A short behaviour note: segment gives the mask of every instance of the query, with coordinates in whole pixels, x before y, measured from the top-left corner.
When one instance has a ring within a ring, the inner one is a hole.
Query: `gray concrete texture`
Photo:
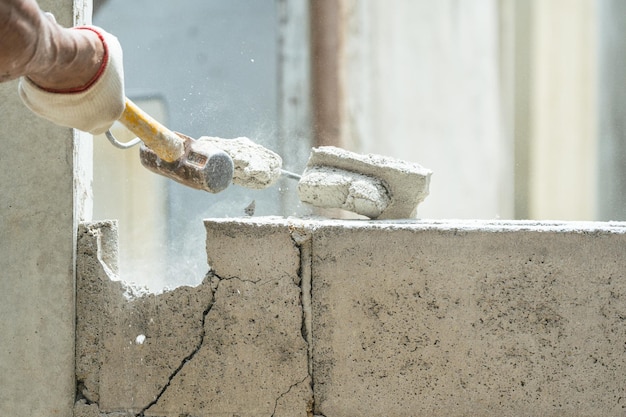
[[[77,358],[77,381],[80,399],[76,406],[76,415],[85,417],[97,411],[106,415],[192,416],[306,416],[307,406],[312,400],[306,344],[302,334],[302,313],[299,282],[299,253],[285,227],[257,227],[250,229],[226,226],[209,229],[208,251],[220,257],[212,262],[212,270],[198,287],[182,287],[159,295],[125,296],[128,291],[121,282],[115,282],[115,268],[104,266],[102,259],[115,257],[116,248],[102,243],[112,241],[105,236],[115,235],[115,223],[97,223],[82,227],[79,236]],[[241,246],[242,238],[251,245],[246,249]]]
[[[430,178],[433,172],[417,164],[394,158],[374,154],[363,155],[332,146],[323,146],[312,149],[306,168],[298,185],[298,195],[302,201],[318,207],[344,209],[374,219],[407,219],[416,217],[418,205],[429,195]]]
[[[622,223],[574,223],[318,220],[271,218],[207,219],[207,252],[211,269],[203,283],[195,288],[181,287],[168,293],[125,299],[123,285],[109,280],[114,273],[115,249],[109,248],[111,223],[85,225],[79,239],[77,376],[83,397],[76,404],[76,416],[314,416],[336,417],[349,416],[623,416],[626,412],[626,388],[623,383],[626,361],[626,225]]]
[[[0,416],[69,417],[74,401],[74,276],[75,238],[78,221],[90,217],[91,139],[71,129],[56,126],[34,114],[21,103],[17,91],[17,81],[0,84],[0,208]],[[58,22],[65,26],[88,22],[90,2],[69,0],[42,0],[37,2],[44,10],[53,12]]]
[[[356,227],[329,226],[313,235],[313,362],[316,410],[326,416],[402,416],[417,415],[440,416],[618,416],[626,414],[626,390],[622,379],[626,368],[626,240],[623,227],[618,232],[599,230],[563,231],[558,227],[542,230],[532,226],[523,231],[513,225],[494,230],[468,229],[447,224],[428,226],[417,224],[407,225]]]

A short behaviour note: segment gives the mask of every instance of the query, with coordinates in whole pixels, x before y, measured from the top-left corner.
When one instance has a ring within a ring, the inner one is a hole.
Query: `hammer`
[[[231,184],[234,173],[234,164],[232,159],[227,153],[208,142],[198,141],[180,133],[171,131],[142,110],[134,103],[126,97],[124,111],[119,121],[139,138],[143,141],[140,150],[140,159],[143,166],[156,173],[172,179],[184,185],[213,193],[217,193],[225,189]]]

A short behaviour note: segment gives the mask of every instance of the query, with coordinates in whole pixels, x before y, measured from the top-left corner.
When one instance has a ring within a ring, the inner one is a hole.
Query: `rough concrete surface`
[[[54,125],[31,112],[19,99],[17,80],[0,83],[0,191],[0,416],[69,417],[74,401],[74,326],[75,320],[74,279],[76,230],[78,221],[90,216],[91,198],[91,135]],[[38,0],[38,4],[42,9],[53,13],[59,23],[65,27],[89,23],[91,2],[79,0]]]
[[[622,416],[626,414],[626,256],[626,228],[607,228],[603,223],[579,230],[563,230],[563,226],[544,227],[525,224],[505,226],[485,224],[468,228],[450,224],[418,224],[347,227],[343,224],[318,228],[312,240],[313,364],[316,412],[329,417],[364,415],[371,416]]]
[[[231,139],[203,136],[197,140],[209,142],[225,152],[233,159],[234,169],[233,184],[252,189],[263,189],[268,187],[275,183],[281,176],[282,158],[274,152],[256,143],[245,137]]]
[[[211,268],[204,283],[195,288],[183,287],[159,295],[125,296],[128,289],[114,280],[116,266],[115,223],[86,224],[79,235],[77,352],[78,401],[75,406],[76,417],[150,416],[159,417],[259,416],[334,417],[361,416],[479,416],[618,417],[626,414],[626,256],[626,224],[451,221],[343,221],[271,218],[207,219],[207,254]]]
[[[242,239],[243,235],[228,228],[209,228],[208,252],[229,249],[240,260],[226,263],[216,262],[204,282],[196,288],[182,287],[159,295],[149,294],[131,297],[122,283],[115,281],[115,224],[105,222],[82,226],[79,236],[77,351],[77,375],[79,395],[74,414],[79,417],[144,415],[165,417],[194,416],[306,416],[312,400],[306,345],[302,332],[302,312],[298,282],[299,256],[286,228],[255,229],[251,239]],[[238,247],[228,246],[234,241]]]
[[[138,413],[151,406],[168,384],[183,361],[194,354],[203,340],[205,333],[203,327],[205,313],[213,303],[212,287],[208,284],[196,288],[184,287],[159,295],[150,294],[134,297],[121,282],[110,280],[116,278],[117,231],[115,223],[104,222],[81,227],[79,231],[78,251],[77,302],[77,339],[76,372],[79,399],[83,398],[89,403],[97,403],[102,412],[128,411]]]
[[[316,166],[307,168],[306,173],[298,183],[298,192],[304,202],[323,208],[338,208],[349,211],[371,218],[378,218],[387,208],[392,200],[385,185],[377,178],[331,167]]]
[[[417,164],[390,157],[372,154],[362,155],[332,146],[323,146],[312,149],[307,165],[298,186],[298,196],[304,202],[319,207],[344,209],[367,217],[379,219],[407,219],[416,217],[418,205],[428,196],[431,171]]]

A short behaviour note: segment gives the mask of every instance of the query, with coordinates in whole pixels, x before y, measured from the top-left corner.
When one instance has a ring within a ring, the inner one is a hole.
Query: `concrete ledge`
[[[107,224],[86,225],[79,239],[79,299],[77,370],[82,396],[75,415],[84,417],[138,415],[169,417],[184,415],[207,416],[469,416],[622,416],[626,410],[626,389],[623,384],[626,362],[626,225],[622,223],[564,223],[445,221],[341,221],[271,218],[207,219],[207,253],[212,268],[204,283],[196,288],[182,287],[168,293],[125,299],[123,285],[110,280],[103,265],[115,264],[105,244]]]
[[[325,224],[314,232],[312,254],[313,367],[316,412],[331,417],[362,415],[375,416],[427,415],[432,416],[620,416],[626,412],[626,393],[623,381],[626,364],[626,232],[624,225],[569,223],[495,222],[417,222],[409,224]]]

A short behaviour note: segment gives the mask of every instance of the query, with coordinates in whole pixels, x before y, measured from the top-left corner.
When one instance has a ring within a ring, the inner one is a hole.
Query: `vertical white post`
[[[75,284],[74,278],[77,222],[89,216],[90,206],[90,167],[91,139],[71,129],[57,127],[29,112],[18,99],[16,82],[0,84],[0,192],[0,346],[0,416],[71,417],[75,394],[74,362]],[[90,1],[76,0],[39,1],[41,8],[54,13],[58,22],[65,26],[71,26],[84,16],[90,16]]]
[[[532,70],[530,74],[530,121],[528,197],[529,218],[542,219],[587,220],[596,218],[595,200],[597,137],[596,96],[596,79],[595,2],[590,0],[560,0],[547,2],[536,0],[531,2]]]
[[[511,217],[513,213],[512,194],[513,175],[512,164],[512,138],[502,135],[499,41],[499,10],[497,1],[460,1],[397,0],[390,7],[389,2],[344,0],[342,4],[343,28],[343,53],[341,64],[343,87],[343,112],[341,130],[343,143],[353,143],[353,149],[363,153],[379,153],[419,163],[434,171],[431,183],[431,194],[418,209],[419,217],[452,218],[476,218]]]

